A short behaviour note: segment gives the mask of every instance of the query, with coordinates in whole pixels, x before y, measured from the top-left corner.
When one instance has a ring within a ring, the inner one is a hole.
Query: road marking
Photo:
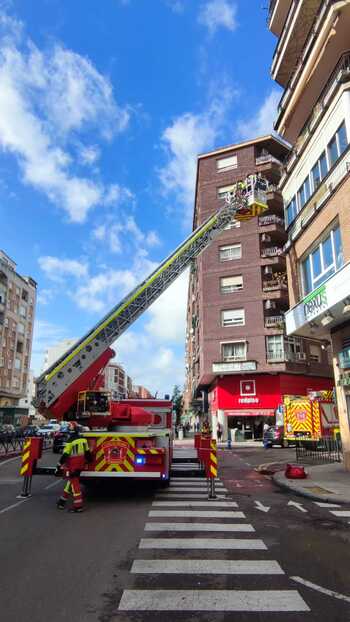
[[[18,456],[14,457],[7,459],[3,461],[0,461],[0,467],[13,461],[18,460],[22,457],[21,456]]]
[[[29,499],[27,498],[25,498],[20,501],[9,506],[1,510],[0,509],[0,514],[4,513],[16,507],[17,507]]]
[[[118,610],[159,611],[221,611],[270,612],[293,612],[310,611],[308,606],[296,590],[184,590],[124,590]]]
[[[171,483],[174,484],[178,481],[183,482],[195,482],[204,483],[206,482],[206,478],[200,477],[176,477],[175,479],[174,477]]]
[[[157,499],[164,499],[168,498],[169,499],[173,498],[186,499],[208,499],[208,493],[199,494],[193,493],[177,493],[173,491],[172,492],[166,493],[159,493],[155,495],[156,500]],[[225,495],[216,495],[216,499],[225,499]]]
[[[291,576],[290,579],[305,586],[325,594],[338,599],[343,600],[350,603],[350,597],[328,589],[322,587],[307,580],[302,579],[301,577],[295,576]]]
[[[140,540],[139,549],[193,549],[236,550],[240,549],[251,550],[267,550],[267,547],[261,539],[246,539],[226,538],[222,539],[218,538],[144,538]]]
[[[289,506],[293,506],[299,510],[300,511],[306,513],[309,511],[307,510],[303,507],[301,503],[298,503],[293,501],[289,501],[287,505]]]
[[[238,507],[238,504],[236,502],[228,501],[217,501],[213,500],[205,501],[175,501],[169,500],[167,501],[153,501],[152,506],[162,507],[166,506],[179,507],[183,506],[184,507],[218,507],[225,508],[234,507]]]
[[[180,523],[146,523],[145,527],[145,531],[184,531],[195,532],[199,531],[220,532],[254,532],[255,530],[253,526],[249,524],[209,523],[189,523],[184,522]]]
[[[184,487],[182,486],[177,488],[173,487],[170,492],[199,492],[202,490],[198,487]],[[221,493],[222,492],[228,492],[226,488],[215,485],[216,490]],[[203,487],[202,491],[207,490],[207,487]]]
[[[187,510],[186,510],[154,510],[149,512],[148,517],[176,517],[185,518],[189,517],[204,518],[234,518],[238,519],[245,518],[245,514],[243,512],[227,511],[222,510],[214,511]]]
[[[315,504],[320,507],[325,508],[337,508],[342,507],[338,504],[328,503],[324,502],[320,502],[314,501],[314,505]]]
[[[350,511],[346,510],[341,510],[339,511],[331,511],[330,513],[338,517],[350,517]]]
[[[188,486],[204,487],[205,489],[207,486],[207,480],[203,480],[205,481],[188,481]],[[169,485],[171,488],[187,486],[185,480],[178,484],[177,481],[171,481]],[[225,485],[221,482],[215,480],[215,486],[218,487],[222,487]]]
[[[259,501],[254,501],[256,508],[257,509],[265,513],[266,513],[272,508],[269,506],[265,506]]]
[[[59,480],[53,481],[55,482],[48,484],[50,485],[45,486],[45,488],[43,489],[47,490],[56,486],[61,483],[62,483],[60,478]]]
[[[285,573],[276,561],[262,561],[254,560],[250,561],[244,560],[197,560],[179,559],[177,560],[134,560],[130,573],[137,574],[219,574],[233,575],[240,574],[244,575],[248,574],[261,575],[259,574],[281,575]]]

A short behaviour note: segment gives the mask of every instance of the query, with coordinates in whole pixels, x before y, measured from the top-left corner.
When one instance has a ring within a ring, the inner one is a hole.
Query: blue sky
[[[268,75],[275,42],[266,25],[267,12],[260,0],[36,0],[32,2],[0,1],[0,246],[17,262],[19,273],[29,274],[39,283],[32,367],[39,372],[45,348],[62,339],[81,336],[186,236],[190,230],[197,153],[270,132],[280,92]],[[118,357],[135,381],[161,393],[170,391],[175,383],[184,383],[184,344],[187,277],[183,275],[115,345]]]

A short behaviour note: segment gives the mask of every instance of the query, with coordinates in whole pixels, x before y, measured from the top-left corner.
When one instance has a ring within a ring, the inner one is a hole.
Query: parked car
[[[54,433],[52,449],[53,453],[61,453],[69,439],[70,434],[67,428],[61,430]]]
[[[279,445],[279,446],[284,448],[289,446],[289,442],[284,437],[284,426],[271,426],[267,431],[264,436],[268,442],[271,446],[275,445]]]
[[[40,436],[53,437],[55,432],[59,431],[60,426],[57,424],[46,424],[38,429],[38,436]]]
[[[39,427],[37,426],[32,425],[28,425],[21,428],[21,435],[25,437],[33,436],[37,436],[38,434]]]

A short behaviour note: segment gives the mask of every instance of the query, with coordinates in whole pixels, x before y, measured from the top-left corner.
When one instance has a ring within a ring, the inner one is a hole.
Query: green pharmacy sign
[[[326,285],[324,284],[311,293],[303,300],[304,310],[304,316],[307,321],[318,315],[322,311],[328,308]]]

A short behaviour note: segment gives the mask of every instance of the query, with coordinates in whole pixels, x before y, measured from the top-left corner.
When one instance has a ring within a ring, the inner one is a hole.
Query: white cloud
[[[188,277],[188,271],[180,275],[177,279],[153,304],[148,311],[149,320],[146,325],[146,331],[154,341],[161,342],[183,344],[185,340],[186,309],[187,305]]]
[[[38,259],[40,267],[49,279],[53,281],[60,282],[64,280],[64,277],[70,276],[81,279],[88,276],[88,265],[84,262],[73,259],[63,259],[51,256],[43,256]]]
[[[142,231],[132,216],[126,217],[121,213],[118,218],[121,222],[115,223],[111,220],[107,223],[96,226],[93,230],[92,237],[101,242],[107,242],[109,249],[112,253],[121,253],[124,247],[123,238],[127,240],[128,247],[135,246],[139,249],[146,248],[153,248],[162,244],[157,234],[154,230],[147,232]]]
[[[207,28],[210,34],[212,35],[220,28],[228,29],[229,31],[233,31],[237,28],[236,15],[237,9],[236,4],[228,0],[209,0],[202,5],[198,17],[199,23]]]
[[[243,121],[244,120],[239,121],[237,127],[239,135],[243,139],[249,139],[268,134],[273,133],[273,124],[277,114],[277,108],[281,94],[278,90],[273,89],[263,102],[261,106],[256,113],[253,114],[251,119]]]
[[[24,182],[45,193],[49,200],[64,209],[72,222],[83,222],[89,211],[104,201],[105,191],[102,184],[77,175],[74,170],[74,162],[68,146],[73,134],[95,127],[105,139],[111,138],[113,133],[123,131],[128,124],[129,114],[126,108],[121,108],[114,100],[110,82],[96,70],[89,60],[58,45],[50,51],[41,51],[32,42],[21,37],[19,26],[2,21],[0,25],[7,35],[2,38],[0,46],[0,147],[15,155],[21,169]]]
[[[80,157],[82,164],[90,166],[96,163],[100,156],[100,149],[96,146],[91,145],[89,146],[83,146],[80,150]]]
[[[43,288],[45,289],[39,289],[37,293],[37,303],[42,305],[44,306],[50,303],[54,297],[54,293],[52,289],[47,289]]]
[[[184,219],[186,226],[191,222],[193,212],[194,196],[197,162],[197,155],[213,147],[227,121],[229,107],[237,93],[231,86],[223,83],[220,89],[220,98],[214,97],[207,109],[198,114],[186,113],[175,119],[171,125],[164,130],[162,137],[162,145],[167,157],[167,163],[158,172],[162,190],[165,196],[174,194],[177,201],[182,207],[184,214]]]

